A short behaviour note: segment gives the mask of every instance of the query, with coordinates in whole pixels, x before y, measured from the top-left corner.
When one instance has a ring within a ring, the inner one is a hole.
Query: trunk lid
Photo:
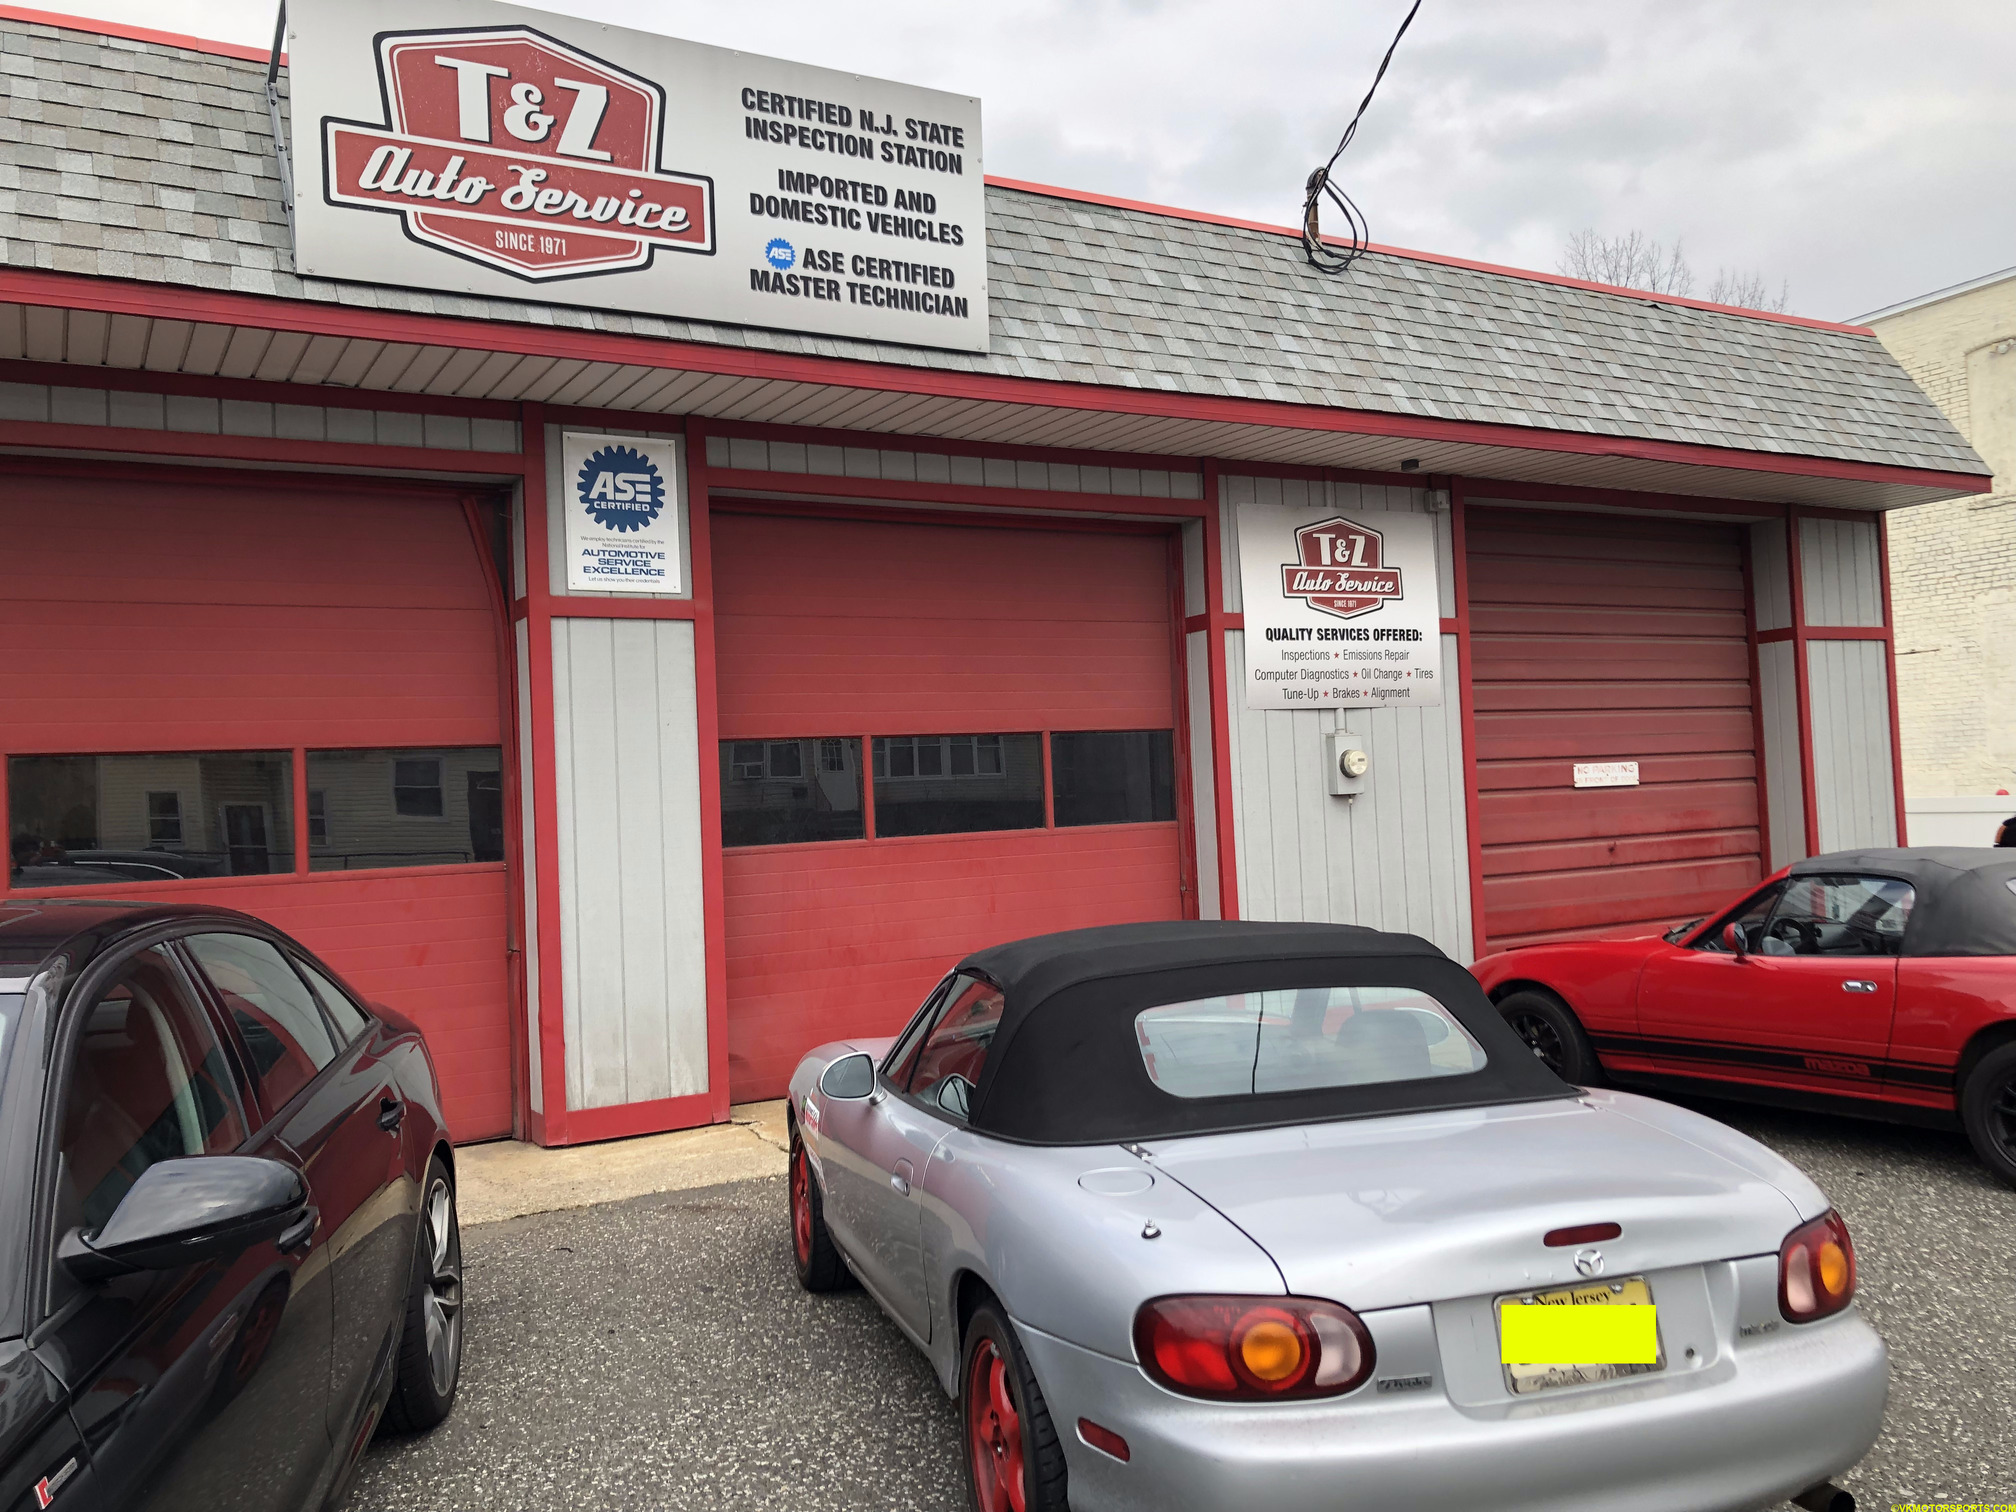
[[[1793,1196],[1766,1176],[1767,1162],[1739,1163],[1683,1136],[1665,1119],[1634,1118],[1612,1097],[1436,1112],[1155,1142],[1151,1162],[1225,1215],[1273,1257],[1289,1292],[1332,1299],[1360,1311],[1572,1283],[1578,1247],[1548,1248],[1542,1237],[1557,1228],[1613,1221],[1622,1236],[1599,1244],[1608,1278],[1776,1250],[1802,1217]]]

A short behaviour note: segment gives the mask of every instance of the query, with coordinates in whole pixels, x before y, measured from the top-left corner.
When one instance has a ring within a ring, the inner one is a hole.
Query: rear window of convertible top
[[[1135,1015],[1135,1038],[1149,1077],[1161,1091],[1182,1098],[1209,1098],[1414,1081],[1470,1074],[1486,1067],[1486,1053],[1441,1002],[1417,988],[1371,986],[1312,988],[1237,993],[1153,1007]]]

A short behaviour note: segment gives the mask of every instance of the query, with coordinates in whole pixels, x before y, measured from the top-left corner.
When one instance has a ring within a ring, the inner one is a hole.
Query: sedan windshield
[[[1470,1074],[1486,1067],[1487,1054],[1437,999],[1414,987],[1317,987],[1240,993],[1149,1008],[1135,1016],[1135,1035],[1148,1076],[1160,1090],[1181,1098],[1204,1098],[1391,1083]]]

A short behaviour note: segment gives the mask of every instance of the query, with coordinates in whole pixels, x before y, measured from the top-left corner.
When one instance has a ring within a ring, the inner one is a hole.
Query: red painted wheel
[[[813,1235],[809,1188],[811,1179],[808,1158],[801,1142],[792,1153],[790,1180],[790,1198],[793,1235],[797,1258],[801,1270],[809,1266],[812,1257]]]
[[[972,1482],[980,1512],[1027,1512],[1022,1422],[1009,1369],[992,1339],[983,1339],[973,1353],[969,1365],[967,1437],[972,1464]]]

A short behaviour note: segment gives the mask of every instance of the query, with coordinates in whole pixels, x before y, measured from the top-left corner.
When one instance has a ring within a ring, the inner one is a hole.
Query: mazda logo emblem
[[[1579,1251],[1574,1257],[1575,1268],[1582,1276],[1592,1278],[1602,1274],[1605,1267],[1605,1260],[1601,1250],[1590,1248]]]

